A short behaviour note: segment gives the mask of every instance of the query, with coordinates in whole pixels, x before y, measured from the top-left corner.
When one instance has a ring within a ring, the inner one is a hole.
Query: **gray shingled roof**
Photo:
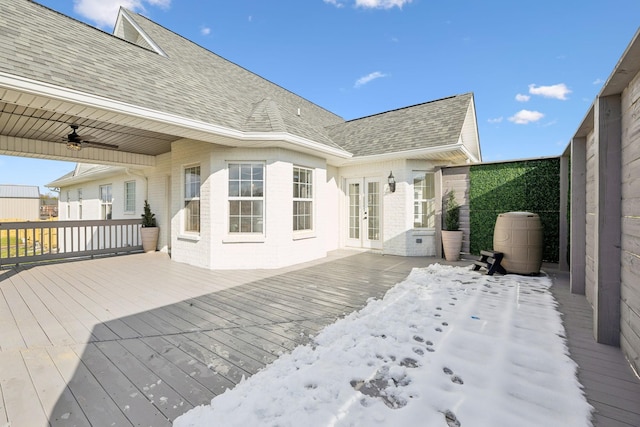
[[[472,93],[468,93],[387,112],[358,119],[335,125],[329,128],[329,135],[333,140],[355,156],[364,156],[391,153],[449,145],[458,143],[465,117],[473,97]]]
[[[269,98],[277,104],[288,132],[337,148],[325,134],[324,128],[328,125],[343,122],[342,118],[250,72],[133,12],[127,12],[166,53],[166,57],[72,19],[40,5],[24,0],[0,0],[0,70],[32,79],[144,107],[242,131],[253,131],[248,120],[255,104]],[[299,107],[302,115],[296,115]]]
[[[335,148],[347,150],[355,156],[362,156],[456,144],[472,95],[467,94],[396,110],[347,122],[337,115],[197,45],[138,14],[125,12],[161,49],[167,56],[158,54],[138,38],[134,44],[27,0],[0,0],[0,71],[139,106],[245,132],[285,132]],[[136,35],[130,26],[123,30],[123,34]]]
[[[0,185],[0,198],[10,198],[37,199],[40,197],[39,188],[38,186],[14,185]]]

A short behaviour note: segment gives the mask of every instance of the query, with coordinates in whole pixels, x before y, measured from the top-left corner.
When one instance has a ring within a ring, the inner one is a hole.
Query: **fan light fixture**
[[[70,141],[66,143],[67,150],[68,149],[74,151],[80,151],[82,148],[82,146],[80,142],[74,142]]]

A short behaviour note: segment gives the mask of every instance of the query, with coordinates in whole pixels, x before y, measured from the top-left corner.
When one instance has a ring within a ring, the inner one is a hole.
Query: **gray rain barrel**
[[[528,274],[539,274],[542,262],[543,242],[543,231],[540,219],[537,214],[528,212],[509,212],[498,215],[495,226],[493,241],[493,250],[505,254],[501,264],[508,273]]]

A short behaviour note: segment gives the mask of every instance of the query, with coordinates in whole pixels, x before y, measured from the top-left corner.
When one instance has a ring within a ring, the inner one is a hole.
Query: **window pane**
[[[135,181],[131,181],[129,182],[125,182],[125,212],[131,212],[135,211]]]
[[[249,164],[242,164],[241,167],[240,179],[245,180],[250,180],[252,176],[252,166]]]
[[[435,228],[435,196],[434,173],[419,172],[414,174],[414,227],[419,228]]]
[[[229,219],[229,232],[262,233],[264,226],[263,216],[264,194],[264,165],[259,163],[249,164],[229,164],[229,196],[230,200]]]
[[[195,198],[200,196],[200,166],[194,167],[185,168],[185,178],[185,198]]]
[[[238,180],[240,177],[240,166],[237,164],[230,164],[229,167],[229,179],[232,180]]]
[[[239,197],[240,195],[240,185],[238,181],[230,181],[229,184],[229,196],[232,197]]]
[[[240,206],[240,202],[238,201],[230,201],[230,215],[234,215],[235,216],[239,215],[240,211],[239,204]]]
[[[297,167],[293,167],[293,182],[293,227],[294,231],[301,230],[312,230],[312,219],[313,201],[311,200],[313,196],[313,190],[311,182],[313,174],[311,169]]]
[[[200,232],[200,200],[191,200],[189,201],[185,201],[185,231],[194,232]]]
[[[263,185],[262,181],[258,181],[254,183],[253,188],[252,196],[255,197],[263,197]]]
[[[196,166],[184,168],[184,231],[191,232],[200,232],[200,189],[201,185],[200,166]]]

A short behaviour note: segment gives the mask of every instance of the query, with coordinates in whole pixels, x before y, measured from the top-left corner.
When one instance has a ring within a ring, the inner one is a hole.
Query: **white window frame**
[[[101,220],[108,220],[112,219],[113,215],[113,199],[112,184],[105,184],[99,186],[100,212],[100,216]],[[103,194],[103,188],[106,192],[108,189],[107,194]]]
[[[292,227],[294,235],[298,235],[312,233],[314,229],[315,217],[314,211],[315,207],[314,199],[315,194],[314,181],[315,169],[294,165],[292,177],[293,185],[292,220]],[[309,224],[299,228],[300,224],[299,219],[308,218]],[[299,208],[301,204],[308,205],[308,211],[300,213]],[[300,180],[301,172],[309,179],[305,182]],[[298,175],[298,181],[295,180]],[[299,172],[296,176],[296,171]]]
[[[182,177],[183,183],[182,187],[183,195],[183,219],[182,230],[184,234],[200,235],[201,229],[201,198],[202,176],[201,164],[191,164],[183,166]],[[197,205],[197,227],[188,227],[192,224],[190,218],[195,219],[196,215],[191,215],[191,208]],[[190,175],[186,175],[190,171],[195,172],[197,168],[197,175],[194,173]],[[197,176],[198,180],[191,180],[190,176]]]
[[[137,183],[134,179],[130,181],[124,181],[124,214],[134,214],[136,209],[136,191]],[[131,189],[133,190],[131,195]],[[132,188],[129,187],[132,186]]]
[[[430,230],[435,229],[435,174],[431,171],[413,171],[412,174],[413,202],[413,229],[425,229]],[[432,191],[431,197],[424,197],[425,195],[418,192],[416,185],[416,179],[428,176],[426,175],[431,175]],[[431,215],[426,216],[428,217],[426,226],[422,220],[419,225],[416,225],[416,220],[418,216],[422,217],[424,215],[420,212],[425,202],[428,210],[430,205]]]
[[[227,181],[228,197],[227,210],[227,234],[230,240],[239,239],[243,241],[263,241],[266,231],[266,161],[228,161],[227,166],[228,177]],[[258,165],[261,170],[261,179],[256,179],[256,173],[254,169]],[[243,169],[246,173],[246,167],[250,167],[249,176],[243,175]],[[250,226],[243,229],[243,223]],[[260,214],[254,214],[257,210]]]

